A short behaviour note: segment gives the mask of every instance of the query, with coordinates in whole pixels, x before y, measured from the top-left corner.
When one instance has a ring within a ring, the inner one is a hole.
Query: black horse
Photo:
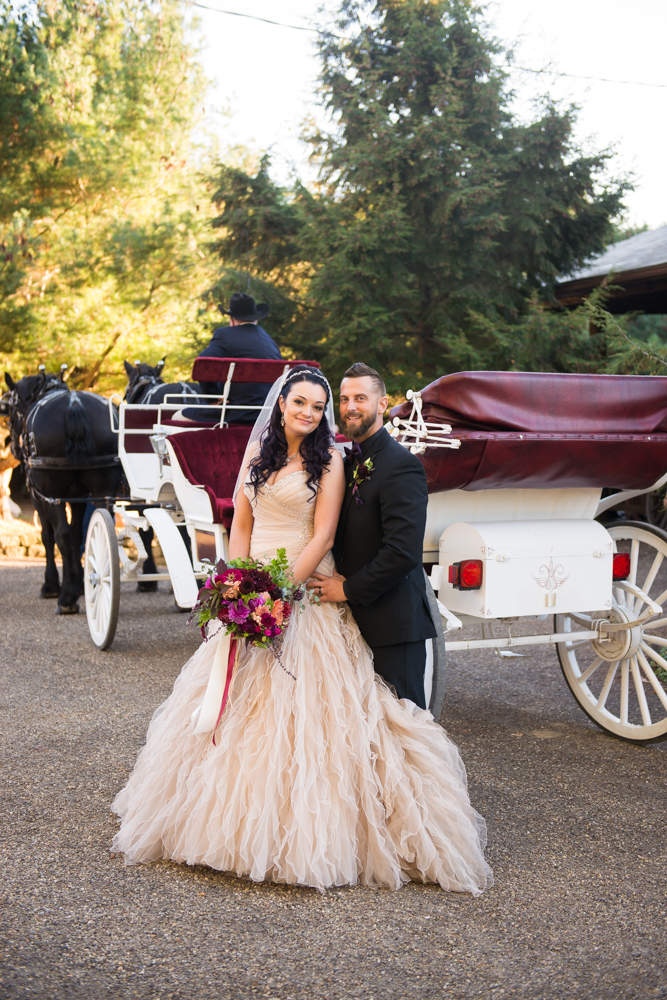
[[[199,404],[198,392],[199,388],[198,384],[181,381],[174,383],[165,383],[161,376],[165,361],[165,357],[154,367],[136,360],[134,366],[124,360],[124,367],[128,378],[128,382],[124,398],[127,403],[134,404],[156,405],[164,401],[165,396],[171,395],[170,403],[176,403],[175,394],[180,395],[183,404],[194,405]]]
[[[79,613],[78,598],[83,590],[83,573],[80,556],[83,523],[87,497],[94,498],[96,506],[105,506],[105,498],[118,495],[123,472],[118,457],[118,438],[110,423],[117,418],[105,398],[92,392],[71,391],[62,378],[64,366],[60,378],[42,371],[40,375],[24,377],[16,383],[7,372],[4,377],[11,392],[6,401],[10,421],[12,453],[23,463],[27,486],[40,518],[46,555],[45,580],[41,590],[41,597],[58,597],[57,614]],[[63,562],[62,585],[55,562],[54,543],[58,546]],[[67,518],[65,504],[70,500],[71,524]]]

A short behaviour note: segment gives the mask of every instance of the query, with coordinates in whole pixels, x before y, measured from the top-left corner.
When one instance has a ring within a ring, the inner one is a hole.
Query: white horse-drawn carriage
[[[661,608],[667,599],[667,533],[647,523],[620,520],[605,526],[595,518],[626,500],[659,488],[667,481],[667,378],[475,372],[443,377],[393,410],[393,435],[422,458],[430,485],[424,559],[434,593],[429,596],[440,634],[431,647],[430,705],[437,716],[442,705],[444,651],[493,648],[501,655],[514,655],[515,647],[554,644],[565,678],[578,703],[597,725],[620,737],[640,743],[667,738],[667,622]],[[195,361],[193,379],[225,382],[219,426],[198,426],[173,419],[182,399],[153,406],[119,405],[119,451],[132,499],[115,504],[115,518],[100,508],[92,517],[86,542],[85,569],[86,607],[92,640],[101,649],[109,647],[117,627],[121,578],[138,578],[145,552],[138,529],[154,528],[168,569],[149,578],[171,580],[176,602],[184,608],[194,605],[199,581],[218,558],[225,556],[233,509],[231,495],[251,428],[224,424],[231,381],[271,382],[295,363],[201,358]],[[456,629],[476,625],[482,636],[453,639]],[[138,557],[130,558],[122,543],[133,540]],[[541,622],[534,634],[525,634],[530,619]],[[544,621],[553,617],[554,632],[544,633]]]

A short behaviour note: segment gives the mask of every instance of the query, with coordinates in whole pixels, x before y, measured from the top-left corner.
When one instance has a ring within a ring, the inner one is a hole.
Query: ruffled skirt
[[[258,881],[266,880],[318,888],[360,883],[396,889],[410,879],[438,883],[445,889],[477,894],[492,883],[491,872],[483,856],[486,837],[485,823],[469,803],[465,771],[457,749],[429,713],[395,696],[373,669],[372,657],[346,605],[312,605],[292,618],[280,656],[296,681],[283,670],[271,652],[250,647],[242,650],[216,740],[192,734],[191,714],[203,697],[219,636],[205,642],[184,667],[169,698],[156,711],[132,775],[111,806],[123,821],[111,849],[124,853],[127,864],[161,859],[204,865]]]

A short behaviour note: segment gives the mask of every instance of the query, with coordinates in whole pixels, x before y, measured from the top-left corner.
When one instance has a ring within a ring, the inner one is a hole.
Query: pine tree
[[[600,182],[609,155],[584,156],[573,146],[574,109],[561,110],[547,102],[537,120],[521,125],[510,112],[506,78],[499,65],[502,50],[486,35],[478,6],[464,0],[343,0],[336,32],[322,34],[322,85],[332,130],[310,136],[320,171],[320,189],[317,193],[297,192],[303,218],[302,256],[312,269],[305,314],[295,342],[314,345],[333,375],[350,361],[362,359],[384,371],[394,391],[457,369],[531,367],[554,367],[548,344],[543,358],[522,326],[538,299],[547,300],[555,279],[603,248],[612,231],[611,219],[620,211],[625,184]]]
[[[216,236],[209,248],[219,256],[222,264],[218,278],[207,291],[205,298],[209,303],[224,304],[235,291],[249,291],[257,301],[268,301],[271,307],[271,333],[287,350],[295,323],[303,310],[303,293],[309,268],[303,260],[301,243],[303,218],[292,194],[273,182],[270,177],[270,158],[264,154],[254,174],[239,166],[222,164],[217,175],[212,199],[218,213],[212,221]]]

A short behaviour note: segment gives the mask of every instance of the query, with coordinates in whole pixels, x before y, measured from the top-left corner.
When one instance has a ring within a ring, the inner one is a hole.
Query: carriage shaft
[[[487,639],[445,641],[446,651],[488,648],[503,648],[513,646],[556,644],[563,642],[590,640],[602,641],[607,637],[597,630],[547,634],[531,636],[511,636]]]

